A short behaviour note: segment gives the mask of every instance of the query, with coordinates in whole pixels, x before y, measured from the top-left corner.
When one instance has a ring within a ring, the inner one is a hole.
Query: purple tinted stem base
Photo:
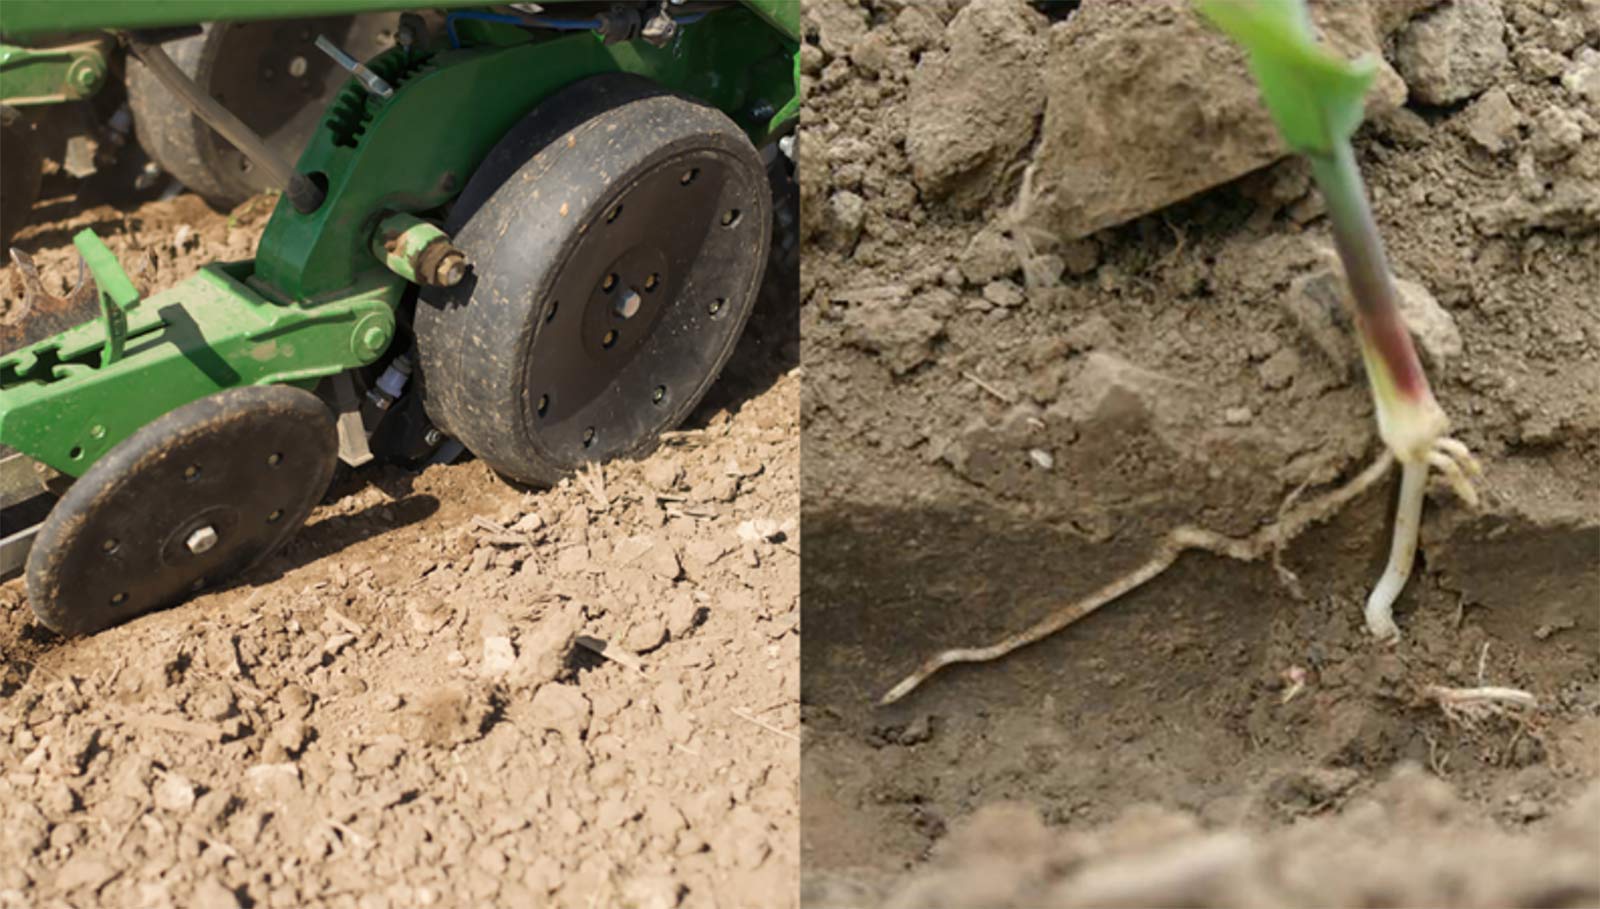
[[[1386,366],[1396,391],[1405,399],[1417,401],[1432,395],[1409,333],[1400,314],[1397,294],[1382,243],[1349,142],[1340,142],[1330,155],[1308,155],[1315,179],[1323,195],[1331,219],[1336,247],[1350,288],[1357,327]]]

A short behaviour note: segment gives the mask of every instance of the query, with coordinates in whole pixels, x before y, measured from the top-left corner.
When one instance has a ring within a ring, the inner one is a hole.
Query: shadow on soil
[[[391,499],[348,514],[336,514],[313,520],[297,532],[281,549],[264,563],[205,592],[214,595],[238,588],[264,585],[302,567],[382,535],[425,520],[438,511],[441,503],[434,495],[411,492],[415,475],[397,468],[381,468],[339,476],[325,501],[336,501],[371,485],[383,489]],[[38,659],[55,649],[73,642],[34,621],[31,610],[19,603],[13,609],[0,609],[7,619],[0,627],[0,696],[23,685]],[[157,612],[187,609],[187,599]]]
[[[1475,609],[1459,622],[1459,597],[1421,568],[1396,609],[1407,636],[1396,648],[1374,646],[1361,628],[1360,599],[1382,565],[1386,495],[1370,495],[1298,541],[1284,556],[1311,596],[1295,601],[1267,563],[1240,563],[1200,553],[1185,554],[1168,572],[1056,635],[992,662],[946,668],[899,704],[877,709],[873,701],[927,658],[946,648],[990,645],[1121,575],[1148,555],[1139,546],[1087,544],[1080,538],[979,505],[922,510],[814,509],[804,514],[802,702],[807,732],[802,761],[803,866],[823,872],[848,868],[892,870],[924,857],[953,821],[988,803],[1015,799],[1035,805],[1051,824],[1073,827],[1109,822],[1132,805],[1147,802],[1194,811],[1213,823],[1278,822],[1327,811],[1404,759],[1447,770],[1453,781],[1492,806],[1517,787],[1562,785],[1545,746],[1586,709],[1553,698],[1542,730],[1498,719],[1472,730],[1450,722],[1416,695],[1425,684],[1470,685],[1483,648],[1490,644],[1486,683],[1522,686],[1546,696],[1596,672],[1592,651],[1530,637],[1532,610]],[[1324,767],[1350,776],[1349,789],[1321,797],[1308,796]],[[1305,669],[1308,686],[1285,704],[1286,669]],[[1558,568],[1571,581],[1589,568],[1573,562]]]

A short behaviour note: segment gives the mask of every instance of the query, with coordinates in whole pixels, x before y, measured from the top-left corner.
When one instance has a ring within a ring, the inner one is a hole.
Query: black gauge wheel
[[[89,634],[174,603],[243,572],[277,550],[303,522],[328,488],[337,458],[336,424],[327,406],[312,393],[285,385],[228,389],[179,408],[150,423],[114,447],[70,487],[41,527],[27,561],[26,576],[31,606],[42,624],[62,634]]]
[[[348,81],[350,76],[315,45],[316,36],[324,35],[358,59],[366,59],[387,48],[398,17],[395,13],[308,19],[206,24],[201,34],[165,43],[163,48],[181,70],[291,162],[298,159],[323,117],[327,104]],[[161,168],[216,207],[230,208],[261,192],[276,189],[264,172],[196,116],[135,57],[128,55],[127,91],[140,145]]]
[[[429,417],[498,471],[529,484],[550,485],[586,462],[643,454],[694,409],[730,356],[759,291],[771,237],[771,199],[764,163],[743,132],[722,112],[633,76],[611,74],[583,80],[544,101],[493,149],[458,200],[447,227],[474,266],[460,286],[424,291],[414,319]]]

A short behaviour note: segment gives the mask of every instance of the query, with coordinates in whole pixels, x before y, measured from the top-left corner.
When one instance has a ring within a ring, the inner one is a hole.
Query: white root
[[[1456,688],[1432,684],[1423,689],[1424,695],[1447,707],[1466,707],[1474,705],[1497,704],[1526,709],[1537,708],[1537,698],[1525,690],[1495,686],[1486,686],[1467,688]]]
[[[902,699],[938,670],[954,664],[993,661],[1019,648],[1049,636],[1154,578],[1169,568],[1185,548],[1184,541],[1176,540],[1176,532],[1162,543],[1156,556],[1130,573],[1103,587],[1088,597],[1067,604],[1029,628],[987,647],[950,649],[937,654],[886,693],[878,702],[879,706],[886,706]]]
[[[1380,640],[1399,638],[1399,630],[1393,619],[1392,607],[1408,580],[1414,564],[1428,469],[1426,461],[1403,464],[1401,485],[1396,512],[1394,535],[1388,562],[1384,571],[1368,598],[1364,611],[1368,630]]]
[[[878,706],[886,706],[906,697],[936,672],[954,664],[992,661],[1052,635],[1166,572],[1186,550],[1195,549],[1243,561],[1253,561],[1270,555],[1274,557],[1310,525],[1326,520],[1379,480],[1395,460],[1387,450],[1365,470],[1343,486],[1310,503],[1295,504],[1304,489],[1296,489],[1280,508],[1278,520],[1246,538],[1230,538],[1198,527],[1180,526],[1167,534],[1147,561],[1087,596],[1060,605],[1032,625],[987,646],[951,649],[933,655],[879,699]],[[1471,505],[1478,501],[1468,477],[1478,478],[1483,472],[1464,444],[1454,439],[1440,438],[1424,460],[1404,465],[1394,537],[1389,562],[1365,607],[1366,624],[1379,639],[1397,638],[1400,633],[1392,617],[1392,606],[1408,580],[1415,561],[1422,508],[1430,465],[1439,467],[1457,493]],[[1293,591],[1298,588],[1297,579],[1282,566],[1275,566]]]
[[[1279,519],[1246,538],[1231,538],[1200,528],[1181,526],[1169,532],[1146,562],[1085,597],[1062,604],[1032,625],[985,647],[948,649],[931,657],[879,699],[878,706],[886,706],[904,698],[935,673],[953,664],[992,661],[1054,634],[1164,573],[1185,551],[1195,549],[1242,561],[1256,561],[1285,547],[1309,526],[1326,520],[1383,477],[1395,459],[1387,450],[1351,481],[1316,500],[1280,511]],[[1296,490],[1291,497],[1297,499],[1302,490]]]
[[[1437,704],[1446,718],[1468,728],[1494,717],[1517,716],[1523,712],[1537,709],[1538,702],[1534,695],[1526,691],[1509,687],[1487,686],[1457,688],[1439,685],[1429,685],[1420,690],[1423,696]]]
[[[1367,628],[1378,640],[1393,640],[1399,638],[1399,629],[1393,619],[1393,604],[1405,587],[1415,562],[1428,472],[1430,467],[1439,469],[1454,492],[1470,506],[1476,507],[1479,501],[1472,480],[1482,476],[1482,468],[1465,445],[1457,440],[1445,437],[1437,439],[1425,459],[1402,465],[1402,482],[1396,508],[1395,528],[1389,559],[1384,571],[1368,598],[1364,611]]]
[[[1481,465],[1472,454],[1468,446],[1456,439],[1448,437],[1441,437],[1435,441],[1434,448],[1447,455],[1462,465],[1473,478],[1480,479],[1484,476]]]
[[[1479,500],[1477,493],[1469,476],[1469,471],[1475,467],[1476,461],[1468,454],[1465,462],[1468,466],[1467,470],[1463,470],[1463,461],[1440,450],[1435,450],[1426,457],[1429,465],[1440,470],[1452,490],[1471,507],[1477,507]]]

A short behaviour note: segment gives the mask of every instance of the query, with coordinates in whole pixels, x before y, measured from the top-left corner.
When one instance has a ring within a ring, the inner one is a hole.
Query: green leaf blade
[[[1250,71],[1258,84],[1264,102],[1281,135],[1293,150],[1302,154],[1325,155],[1354,132],[1362,120],[1364,98],[1376,74],[1377,62],[1369,57],[1347,62],[1316,41],[1302,0],[1197,0],[1196,6],[1200,14],[1246,49]]]

